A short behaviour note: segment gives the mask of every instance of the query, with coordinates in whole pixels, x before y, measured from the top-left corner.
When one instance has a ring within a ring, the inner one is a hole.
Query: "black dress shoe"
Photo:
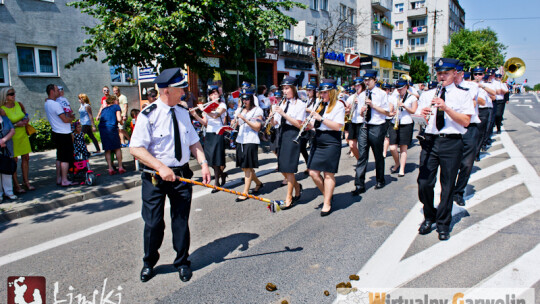
[[[299,186],[300,190],[298,195],[293,197],[293,202],[296,202],[300,200],[302,194],[303,188],[302,184],[299,184]]]
[[[379,182],[378,181],[375,187],[375,189],[380,189],[384,187],[385,185],[385,183]]]
[[[285,201],[282,206],[280,206],[281,211],[282,210],[286,210],[291,209],[294,205],[295,202],[294,197],[293,199],[289,205],[287,206]]]
[[[455,195],[453,201],[454,199],[454,203],[455,201],[457,205],[461,206],[465,206],[465,202],[464,198],[460,195]]]
[[[246,197],[242,199],[238,197],[237,197],[235,201],[236,202],[242,202],[248,199],[250,198]]]
[[[356,187],[356,188],[353,192],[352,190],[352,195],[354,196],[358,196],[363,193],[365,193],[365,187],[357,186]]]
[[[188,282],[191,279],[192,275],[192,271],[190,267],[186,265],[183,265],[178,268],[178,269],[180,280],[184,282]]]
[[[432,226],[434,222],[428,220],[424,220],[424,222],[420,225],[419,232],[420,235],[424,235],[428,234],[433,230],[432,227]]]
[[[141,271],[140,274],[140,279],[142,282],[146,282],[150,280],[153,276],[153,268],[151,267],[144,266]]]
[[[440,241],[445,241],[450,239],[450,233],[447,231],[440,231],[438,237]]]
[[[323,217],[328,216],[332,211],[332,209],[328,210],[330,211],[322,211],[320,212],[320,216]]]
[[[221,190],[215,189],[213,189],[212,188],[211,193],[216,193],[220,191]]]

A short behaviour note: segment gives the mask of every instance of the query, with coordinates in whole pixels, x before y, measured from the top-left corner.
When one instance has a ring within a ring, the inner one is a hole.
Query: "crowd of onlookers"
[[[120,92],[120,88],[115,86],[111,95],[108,86],[103,88],[103,95],[99,111],[95,117],[90,105],[90,101],[87,94],[82,93],[78,95],[79,107],[79,115],[75,114],[69,102],[64,95],[64,87],[51,84],[46,87],[45,113],[51,127],[51,140],[56,150],[56,185],[66,187],[79,184],[68,179],[68,171],[75,161],[88,158],[92,155],[98,155],[105,154],[109,175],[126,173],[123,166],[121,148],[128,146],[130,138],[127,128],[133,128],[139,109],[133,109],[130,114],[132,118],[128,127],[128,104],[127,97]],[[10,87],[0,89],[0,156],[6,159],[11,158],[11,162],[3,160],[0,165],[0,202],[6,197],[10,199],[18,199],[17,195],[36,189],[29,181],[29,155],[32,151],[29,137],[35,130],[29,123],[29,118],[23,103],[17,100],[15,88]],[[85,136],[89,138],[95,148],[94,152],[90,153],[87,148]],[[22,183],[19,183],[17,167],[20,165],[22,176]],[[101,139],[101,146],[94,133],[98,131]],[[113,154],[117,162],[117,166],[113,166]]]

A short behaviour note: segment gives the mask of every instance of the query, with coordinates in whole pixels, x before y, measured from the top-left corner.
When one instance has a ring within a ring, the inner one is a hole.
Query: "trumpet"
[[[313,116],[320,104],[322,100],[323,99],[318,99],[314,106],[313,110],[310,114],[306,119],[303,124],[297,136],[293,141],[296,145],[297,144],[299,143],[298,139],[299,140],[302,134],[305,130],[307,126],[310,122],[313,117]]]
[[[366,122],[367,117],[367,113],[370,109],[370,107],[366,105],[366,109],[363,114],[363,117],[364,121],[362,127],[363,129],[367,129],[367,120]],[[371,90],[366,90],[366,98],[367,98],[371,100],[372,96],[372,94]]]
[[[393,129],[396,130],[399,128],[399,121],[400,117],[399,116],[400,113],[403,109],[403,107],[398,107],[397,102],[396,104],[396,108],[395,123]],[[408,96],[408,92],[406,92],[402,100],[402,104],[406,100]]]
[[[276,112],[274,110],[268,117],[265,122],[263,126],[263,129],[265,129],[265,133],[268,135],[270,135],[271,127],[272,129],[272,124],[270,123],[274,116]],[[281,107],[286,99],[287,98],[283,97],[278,106],[280,106]]]
[[[231,128],[234,130],[236,130],[238,126],[239,118],[238,120],[238,115],[235,115],[234,120],[234,124],[231,125]],[[242,112],[245,107],[244,103],[241,107],[239,112],[237,113],[240,114]]]
[[[357,99],[356,99],[358,95],[356,92],[353,96],[354,96],[354,101],[352,106],[351,107],[349,114],[347,114],[345,118],[345,122],[347,122],[347,123],[352,121],[352,118],[356,109],[357,103]]]

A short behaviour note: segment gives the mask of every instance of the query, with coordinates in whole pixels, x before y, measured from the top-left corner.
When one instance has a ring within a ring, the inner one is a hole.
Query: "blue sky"
[[[528,80],[528,84],[532,86],[540,82],[540,0],[460,0],[459,2],[465,11],[466,21],[465,27],[468,29],[477,29],[489,27],[497,33],[499,41],[507,46],[506,55],[506,59],[513,57],[518,57],[524,60],[526,65],[526,71],[523,77],[516,79],[516,82],[522,83],[526,77]],[[493,20],[493,19],[507,18],[504,20]]]

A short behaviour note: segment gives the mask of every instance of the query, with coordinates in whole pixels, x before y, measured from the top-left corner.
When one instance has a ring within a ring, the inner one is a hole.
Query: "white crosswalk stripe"
[[[528,216],[540,211],[540,179],[535,170],[527,161],[514,144],[507,133],[504,132],[496,137],[500,139],[493,146],[502,145],[504,148],[491,152],[483,153],[482,161],[488,158],[492,158],[506,153],[511,157],[477,171],[470,176],[469,184],[477,182],[489,177],[509,168],[517,168],[517,174],[489,185],[466,198],[466,207],[453,206],[453,215],[487,204],[495,197],[520,185],[525,185],[529,191],[530,196],[525,195],[522,201],[516,203],[510,202],[508,207],[458,232],[448,242],[439,242],[403,260],[403,258],[417,237],[417,230],[423,219],[422,210],[422,205],[419,201],[404,218],[394,231],[378,249],[358,273],[361,281],[353,282],[353,287],[366,288],[382,288],[390,290],[402,286],[441,264],[445,263],[498,233],[502,229],[519,221]],[[540,262],[537,258],[540,254],[540,242],[536,247],[479,283],[474,288],[511,287],[530,288],[540,280]],[[440,184],[436,183],[435,195],[436,201],[440,194]],[[339,294],[334,303],[339,303],[342,298]]]

